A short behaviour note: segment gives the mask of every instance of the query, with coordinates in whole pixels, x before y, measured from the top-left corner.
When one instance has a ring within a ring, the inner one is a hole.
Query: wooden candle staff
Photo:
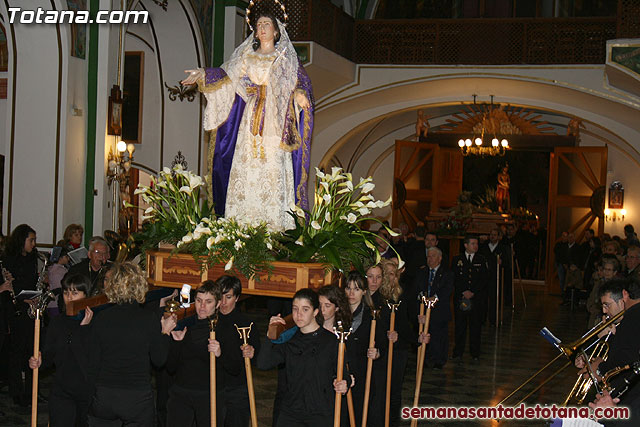
[[[386,391],[385,412],[385,427],[389,427],[390,417],[390,396],[391,392],[392,370],[393,348],[393,341],[389,340],[388,354],[387,367]],[[390,328],[389,332],[395,332],[395,313],[397,309],[401,302],[393,303],[386,301],[391,313],[390,316]]]
[[[245,363],[245,367],[248,391],[249,396],[251,417],[252,427],[257,427],[257,416],[253,383],[251,363],[249,357],[244,358]],[[253,323],[253,322],[247,327],[238,327],[237,324],[235,326],[240,336],[243,341],[243,346],[248,345],[247,341],[249,337]]]
[[[341,320],[337,322],[337,327],[334,327],[334,333],[337,337],[339,341],[338,351],[337,374],[337,381],[342,381],[343,379],[344,356],[345,350],[345,342],[348,336],[351,332],[351,329],[345,333]],[[334,416],[334,427],[340,427],[341,415],[341,407],[342,395],[336,391],[335,397]]]
[[[211,427],[216,427],[217,419],[216,396],[216,357],[214,353],[210,352],[209,354],[210,358],[210,401]],[[210,332],[209,337],[212,341],[216,339],[216,334],[215,330],[217,325],[218,317],[217,311],[208,319],[209,323],[209,328]]]
[[[368,409],[370,392],[371,380],[372,369],[373,363],[373,359],[369,358],[367,360],[367,367],[365,385],[363,408],[362,421],[362,427],[367,427]],[[373,348],[375,345],[375,336],[377,319],[381,310],[371,309],[371,313],[372,317],[369,341],[369,345],[368,348]]]
[[[418,405],[423,372],[426,349],[426,343],[423,342],[419,348],[418,352],[418,356],[416,376],[416,387],[414,396],[413,407],[417,407]],[[426,306],[426,317],[423,329],[422,330],[423,333],[428,333],[432,308],[433,308],[438,301],[437,295],[428,298],[422,295],[422,299],[421,310]],[[413,427],[417,426],[417,420],[415,417],[411,422],[411,426]]]
[[[424,316],[425,312],[425,304],[423,303],[424,299],[423,300],[424,297],[421,292],[419,296],[420,306],[419,315],[420,317]],[[418,326],[419,330],[418,331],[418,335],[422,334],[424,330],[425,327],[426,321],[425,324],[421,324],[421,322]],[[417,359],[415,360],[419,361],[420,359],[422,350],[423,350],[422,346],[419,346],[417,352]],[[417,374],[416,375],[416,388],[418,385],[418,381],[420,381]],[[417,370],[416,373],[418,372]]]
[[[32,404],[31,423],[31,427],[37,427],[37,423],[38,385],[38,378],[39,368],[36,367],[33,371],[32,392]],[[39,357],[40,331],[40,322],[42,310],[36,306],[35,311],[34,338],[34,353],[33,357],[37,360]]]

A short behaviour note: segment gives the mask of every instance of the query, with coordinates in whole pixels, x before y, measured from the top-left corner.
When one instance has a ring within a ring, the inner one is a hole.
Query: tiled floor
[[[467,353],[462,364],[449,363],[440,371],[425,369],[421,390],[420,405],[431,406],[489,406],[498,402],[526,378],[553,358],[558,352],[537,333],[545,325],[566,343],[575,339],[586,331],[586,315],[580,307],[572,313],[568,307],[559,307],[559,297],[546,295],[540,288],[527,288],[526,293],[528,306],[523,308],[522,299],[517,300],[515,311],[498,330],[485,325],[483,329],[483,354],[479,361],[473,362]],[[272,405],[276,381],[275,371],[263,372],[254,369],[256,400],[260,426],[270,426]],[[575,379],[575,369],[569,368],[527,401],[531,403],[551,404],[561,402]],[[6,386],[0,390],[0,410],[6,413],[0,420],[0,426],[29,426],[30,413],[19,413],[8,396]],[[412,354],[409,360],[402,397],[405,405],[411,405],[414,393],[416,356]],[[247,311],[259,325],[261,332],[265,331],[267,318],[260,301],[248,301]],[[454,422],[440,422],[446,426],[490,426],[492,422],[467,421]],[[43,402],[39,405],[38,426],[47,426],[47,406]],[[50,379],[50,373],[41,379],[43,394],[47,396]],[[423,422],[418,425],[441,425],[436,422]],[[512,422],[501,425],[524,425],[524,422]],[[532,422],[525,425],[545,425],[545,422]],[[563,361],[556,362],[555,368],[562,365]]]

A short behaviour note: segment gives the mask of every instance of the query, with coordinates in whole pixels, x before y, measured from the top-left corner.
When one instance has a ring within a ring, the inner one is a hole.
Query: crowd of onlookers
[[[578,242],[574,232],[563,232],[554,249],[555,265],[563,296],[563,305],[581,304],[585,303],[590,316],[590,324],[596,323],[600,320],[601,310],[601,304],[599,304],[598,291],[607,282],[618,277],[629,277],[640,278],[640,243],[632,225],[628,223],[624,228],[625,237],[613,236],[606,233],[599,237],[590,229],[585,230],[583,239]]]

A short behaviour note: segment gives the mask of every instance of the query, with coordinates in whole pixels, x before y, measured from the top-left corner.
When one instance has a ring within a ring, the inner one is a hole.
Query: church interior
[[[469,233],[483,246],[495,229],[510,248],[509,268],[498,268],[488,289],[496,293],[482,322],[482,354],[461,356],[442,365],[427,363],[418,400],[413,400],[419,352],[409,351],[402,392],[402,406],[495,406],[510,397],[509,404],[562,405],[577,378],[574,353],[556,360],[557,353],[577,352],[591,326],[589,301],[599,260],[590,256],[610,241],[619,260],[618,275],[639,276],[640,252],[626,249],[640,245],[632,227],[640,223],[640,96],[640,0],[282,0],[276,5],[286,7],[286,30],[313,87],[314,111],[307,190],[311,196],[318,176],[336,167],[357,177],[373,177],[373,197],[392,202],[374,213],[377,219],[401,234],[398,240],[386,234],[392,245],[398,244],[410,270],[415,247],[402,243],[436,234],[443,263],[453,269],[458,255],[465,253]],[[138,185],[150,185],[161,170],[179,164],[201,176],[211,176],[217,134],[203,128],[207,102],[196,86],[182,85],[186,70],[222,66],[251,32],[246,15],[255,0],[5,0],[0,3],[0,137],[0,208],[2,235],[8,237],[19,224],[27,224],[37,232],[37,249],[47,253],[58,245],[70,223],[83,226],[85,246],[94,235],[121,241],[143,229],[144,213],[129,206],[142,206]],[[15,9],[55,11],[146,11],[147,22],[119,24],[24,23],[12,18]],[[278,374],[253,368],[258,425],[271,426]],[[29,425],[32,408],[15,404],[0,371],[0,426]],[[254,294],[242,295],[238,306],[264,336],[269,324],[267,297]],[[549,425],[550,420],[419,420],[417,425]],[[37,425],[48,425],[48,396],[55,374],[41,372]],[[578,279],[558,248],[568,243],[584,248]],[[517,391],[517,387],[553,359],[551,368]],[[452,319],[446,330],[451,359],[456,333]],[[563,344],[547,342],[538,332],[546,326]],[[157,426],[164,426],[162,403],[156,403]],[[565,361],[572,364],[543,384]],[[4,339],[4,354],[12,341]]]

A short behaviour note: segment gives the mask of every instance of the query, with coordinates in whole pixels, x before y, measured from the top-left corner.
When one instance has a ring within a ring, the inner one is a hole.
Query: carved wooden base
[[[297,290],[304,288],[318,289],[326,284],[331,284],[335,274],[332,270],[326,271],[322,264],[312,263],[297,263],[277,261],[273,263],[273,270],[270,277],[267,273],[259,274],[259,280],[248,279],[241,275],[239,277],[242,283],[244,294],[283,297],[292,297]],[[212,268],[201,271],[199,266],[190,254],[177,254],[171,255],[171,251],[158,250],[154,251],[147,251],[147,270],[149,283],[155,286],[181,288],[184,283],[196,288],[205,280],[215,280],[226,273],[223,264],[217,265]]]

